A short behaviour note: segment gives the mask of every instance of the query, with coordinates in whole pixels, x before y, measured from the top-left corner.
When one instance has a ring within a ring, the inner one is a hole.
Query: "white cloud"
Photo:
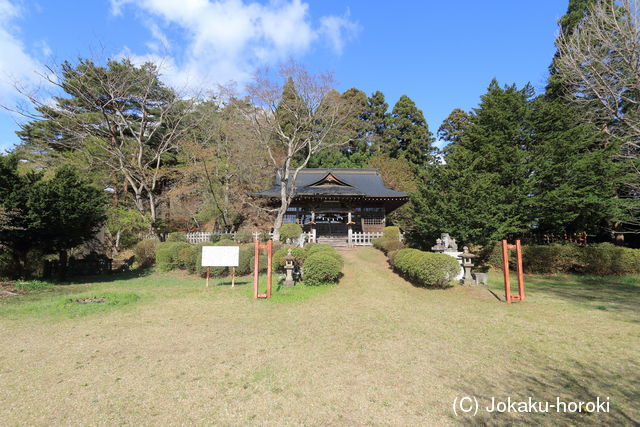
[[[321,25],[320,32],[324,34],[332,44],[334,50],[339,54],[343,52],[345,42],[355,36],[360,29],[359,25],[350,20],[350,13],[349,11],[343,16],[327,16],[321,18]]]
[[[124,52],[137,61],[162,57],[165,66],[164,75],[169,82],[177,86],[247,81],[256,68],[277,63],[293,56],[297,56],[309,51],[318,40],[327,40],[338,55],[343,51],[345,43],[357,31],[358,25],[350,21],[348,12],[343,16],[325,16],[320,18],[318,27],[314,25],[309,14],[309,5],[301,0],[274,0],[266,4],[241,0],[111,0],[112,12],[116,16],[125,13],[128,7],[134,8],[151,32],[152,40],[146,44],[151,53],[140,53]],[[184,50],[169,58],[171,47],[181,45],[175,40],[170,41],[163,29],[178,27],[186,42]],[[164,48],[164,53],[160,55],[160,47]]]
[[[34,58],[26,52],[24,44],[16,35],[18,28],[14,26],[13,20],[20,16],[21,11],[18,6],[9,2],[8,0],[0,0],[0,104],[10,106],[14,104],[18,97],[18,93],[15,89],[16,85],[27,89],[41,84],[41,78],[37,75],[37,71],[41,69],[41,64]]]

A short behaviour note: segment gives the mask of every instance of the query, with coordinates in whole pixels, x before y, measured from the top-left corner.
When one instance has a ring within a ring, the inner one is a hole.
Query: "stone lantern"
[[[474,265],[473,263],[473,259],[477,258],[477,255],[470,253],[468,247],[464,245],[463,251],[461,255],[462,261],[462,266],[464,270],[464,276],[462,280],[462,285],[474,285],[475,282],[471,274],[471,269]]]
[[[291,249],[288,249],[288,254],[284,257],[286,274],[285,280],[283,285],[289,287],[294,286],[294,281],[293,277],[292,272],[294,268],[294,258],[292,255]]]

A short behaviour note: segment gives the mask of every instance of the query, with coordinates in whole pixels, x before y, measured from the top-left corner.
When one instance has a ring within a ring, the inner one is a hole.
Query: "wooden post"
[[[505,298],[507,303],[511,303],[510,283],[509,268],[509,260],[508,245],[506,240],[502,240],[503,269],[504,280],[505,286]]]
[[[254,261],[254,299],[258,299],[258,292],[259,270],[259,240],[255,239]]]
[[[269,240],[267,244],[267,298],[271,297],[272,279],[272,240]]]
[[[232,268],[232,273],[231,277],[232,281],[231,285],[232,289],[235,285],[235,269],[237,268],[233,267]]]
[[[524,282],[523,271],[522,260],[521,241],[516,239],[516,247],[517,261],[518,275],[519,301],[523,302],[525,298],[524,295]]]
[[[207,289],[209,287],[210,271],[210,267],[207,268],[206,281],[206,285]]]

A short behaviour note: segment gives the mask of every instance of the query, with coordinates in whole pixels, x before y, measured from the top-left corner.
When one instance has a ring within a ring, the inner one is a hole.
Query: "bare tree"
[[[266,149],[280,184],[280,206],[274,210],[276,214],[273,224],[274,240],[279,240],[279,232],[288,208],[296,193],[294,184],[300,170],[307,166],[311,156],[328,147],[349,143],[349,138],[341,133],[343,124],[348,117],[349,104],[334,90],[334,80],[332,75],[328,73],[312,74],[298,64],[288,63],[280,67],[276,76],[272,76],[266,71],[258,72],[254,82],[247,86],[251,107],[248,111],[248,115],[251,119],[252,129],[257,139]]]
[[[199,203],[192,203],[192,217],[196,222],[195,213],[205,206],[213,206],[215,217],[225,231],[232,231],[237,224],[248,217],[255,217],[254,212],[247,204],[250,193],[260,190],[268,174],[267,155],[262,145],[256,143],[254,134],[250,131],[250,122],[244,113],[248,107],[245,102],[234,97],[227,99],[217,96],[199,105],[194,112],[195,122],[190,128],[188,139],[181,144],[181,159],[186,166],[180,170],[181,178],[168,195],[182,198],[186,201],[198,199]]]
[[[571,100],[581,106],[587,120],[610,137],[609,141],[619,143],[621,147],[617,155],[629,168],[632,172],[628,181],[626,197],[633,201],[640,201],[640,171],[639,167],[640,141],[640,6],[637,0],[600,0],[590,9],[574,32],[570,34],[559,34],[557,45],[559,54],[556,60],[557,67],[564,80],[573,87],[570,93]],[[640,203],[632,203],[627,205],[630,223],[635,226],[640,226]]]
[[[133,193],[135,206],[142,215],[148,217],[152,223],[157,220],[158,196],[162,187],[163,166],[175,156],[177,144],[185,132],[184,118],[195,102],[193,98],[185,99],[161,83],[157,66],[149,62],[138,67],[126,58],[120,61],[108,60],[106,66],[99,66],[90,60],[82,59],[74,66],[67,62],[58,67],[50,67],[43,77],[65,95],[44,99],[22,90],[34,108],[20,111],[31,121],[22,126],[21,138],[28,143],[46,146],[59,151],[79,151],[93,164],[99,164],[124,177],[126,184]]]

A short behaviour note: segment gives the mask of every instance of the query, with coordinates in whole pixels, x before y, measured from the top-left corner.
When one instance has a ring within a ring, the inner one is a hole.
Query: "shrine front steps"
[[[328,244],[336,248],[348,248],[348,240],[346,236],[332,236],[330,237],[324,236],[317,238],[317,243],[322,244]]]

